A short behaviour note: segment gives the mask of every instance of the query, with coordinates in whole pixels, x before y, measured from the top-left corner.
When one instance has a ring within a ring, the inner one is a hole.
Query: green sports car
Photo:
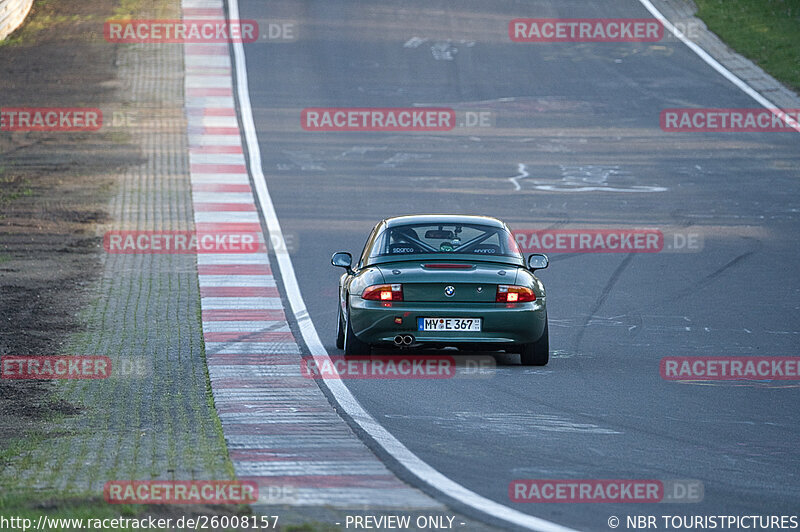
[[[533,271],[548,267],[548,257],[540,254],[530,255],[526,263],[507,225],[498,219],[480,216],[444,215],[413,215],[384,219],[373,228],[356,265],[348,252],[337,252],[331,258],[332,265],[346,269],[339,282],[339,297],[337,345],[347,355],[370,355],[372,346],[394,346],[399,348],[452,346],[474,350],[503,350],[520,353],[523,365],[546,365],[549,359],[549,347],[545,289]]]

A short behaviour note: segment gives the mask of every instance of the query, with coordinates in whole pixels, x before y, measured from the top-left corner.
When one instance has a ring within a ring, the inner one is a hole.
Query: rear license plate
[[[481,332],[481,318],[418,318],[418,331],[456,331]]]

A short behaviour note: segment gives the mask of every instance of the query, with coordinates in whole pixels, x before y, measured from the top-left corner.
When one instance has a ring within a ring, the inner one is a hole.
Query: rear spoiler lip
[[[411,254],[404,256],[381,256],[370,259],[365,266],[372,267],[384,267],[390,264],[397,263],[407,263],[411,262],[421,264],[431,264],[439,262],[448,263],[465,263],[472,264],[476,266],[481,263],[501,265],[507,267],[518,267],[525,268],[524,259],[523,257],[518,258],[509,256],[505,257],[471,256],[467,259],[463,255],[451,254],[440,254],[447,256],[435,257],[431,257],[430,254]]]

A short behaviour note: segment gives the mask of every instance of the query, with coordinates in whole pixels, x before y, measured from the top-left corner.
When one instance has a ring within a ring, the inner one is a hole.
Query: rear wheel
[[[345,340],[345,334],[342,317],[341,308],[337,312],[337,328],[336,347],[339,349],[343,349]]]
[[[362,356],[371,354],[371,345],[358,339],[352,330],[350,317],[348,312],[348,318],[345,325],[346,327],[344,341],[344,352],[345,356]]]
[[[543,334],[536,342],[523,345],[521,351],[521,364],[527,366],[545,366],[549,361],[549,340],[548,323],[546,320]]]

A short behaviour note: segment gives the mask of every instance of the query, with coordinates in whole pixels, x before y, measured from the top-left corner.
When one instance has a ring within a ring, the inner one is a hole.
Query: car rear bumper
[[[392,344],[397,335],[411,334],[417,343],[442,345],[491,344],[498,346],[536,342],[543,335],[546,319],[546,307],[543,298],[534,302],[509,304],[501,303],[400,302],[384,302],[363,300],[359,297],[350,297],[351,327],[359,340],[372,344]],[[431,318],[482,318],[482,332],[450,331],[419,331],[417,319],[422,317]],[[402,324],[395,323],[396,318],[401,318]]]

